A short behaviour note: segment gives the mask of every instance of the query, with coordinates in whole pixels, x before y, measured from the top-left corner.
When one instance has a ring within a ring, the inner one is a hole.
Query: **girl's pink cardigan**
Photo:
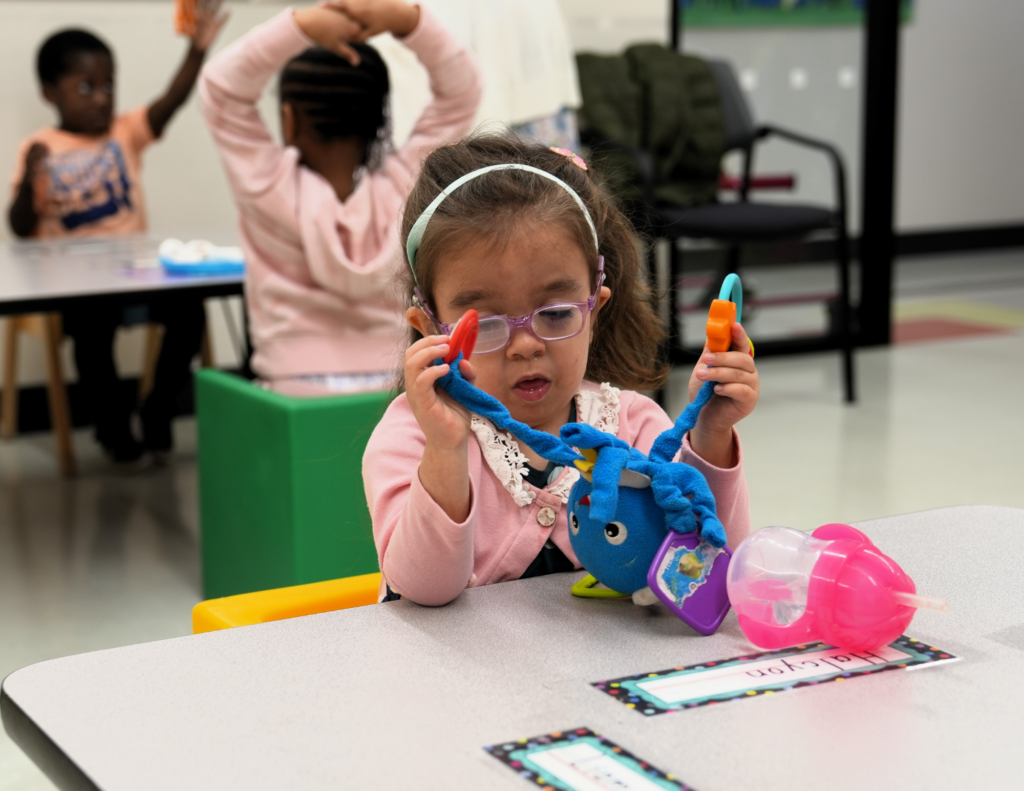
[[[519,506],[488,464],[477,437],[471,435],[468,446],[472,504],[468,518],[461,525],[453,522],[424,489],[417,475],[426,440],[409,406],[405,393],[393,402],[372,435],[363,458],[363,477],[381,569],[386,583],[402,596],[424,605],[442,605],[454,599],[463,588],[518,579],[549,539],[579,567],[569,541],[566,512],[560,495],[568,470],[543,491],[523,483],[533,502]],[[581,418],[603,429],[597,420],[588,417],[583,400],[585,391],[594,394],[590,400],[610,394],[619,403],[617,436],[647,454],[656,437],[673,423],[656,403],[639,394],[584,382],[576,405]],[[696,467],[709,481],[730,546],[734,547],[750,533],[748,494],[742,467],[742,450],[734,467],[725,470],[710,465],[692,451],[686,440],[679,459]]]
[[[408,330],[404,318],[405,303],[394,284],[402,263],[399,230],[402,206],[418,175],[422,160],[438,145],[453,142],[468,131],[483,93],[480,73],[472,54],[423,7],[417,28],[402,41],[428,70],[433,97],[401,149],[387,156],[380,170],[364,176],[347,200],[340,202],[328,181],[299,163],[299,151],[277,144],[262,120],[256,103],[270,80],[290,59],[315,44],[296,25],[291,10],[284,11],[221,51],[203,70],[199,86],[204,116],[216,143],[238,207],[240,238],[247,262],[246,297],[254,346],[253,369],[262,377],[272,379],[312,374],[393,371]]]

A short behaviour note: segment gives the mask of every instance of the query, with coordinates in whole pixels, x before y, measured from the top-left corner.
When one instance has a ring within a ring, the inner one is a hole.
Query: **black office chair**
[[[729,249],[723,276],[738,269],[741,245],[753,242],[770,242],[801,239],[821,231],[832,231],[839,273],[839,293],[833,305],[830,332],[822,338],[767,342],[762,345],[764,350],[773,352],[806,351],[839,347],[841,351],[845,401],[855,402],[855,387],[849,275],[849,251],[845,168],[840,153],[830,144],[771,125],[757,125],[730,65],[721,61],[709,61],[719,93],[727,152],[739,149],[743,155],[742,177],[737,201],[683,208],[661,201],[651,200],[648,225],[656,237],[669,240],[671,252],[671,306],[675,308],[682,271],[682,258],[677,242],[682,238],[710,239],[727,245]],[[749,201],[749,193],[756,145],[771,136],[822,152],[831,163],[835,195],[834,206]],[[681,332],[672,332],[670,359],[674,365],[684,359]],[[645,192],[653,197],[653,183],[645,186]]]
[[[822,337],[772,341],[758,344],[758,352],[791,353],[841,348],[845,401],[855,401],[849,272],[845,171],[841,156],[832,145],[776,127],[756,124],[730,65],[722,61],[707,61],[703,71],[694,64],[699,60],[655,45],[630,47],[623,56],[578,55],[584,104],[581,113],[581,133],[600,158],[612,163],[616,176],[627,172],[633,188],[618,187],[639,231],[652,238],[670,241],[670,308],[675,314],[684,262],[677,242],[683,238],[711,239],[727,246],[726,263],[718,279],[738,269],[742,244],[800,239],[824,230],[834,234],[839,274],[839,295],[830,306],[830,331]],[[835,206],[749,201],[756,143],[773,136],[823,152],[832,164],[835,193]],[[709,194],[708,177],[716,173],[722,155],[735,150],[743,152],[743,168],[736,202],[715,203],[715,177]],[[693,360],[686,352],[678,322],[672,320],[668,358],[673,365]],[[639,119],[634,104],[623,100],[626,79],[640,88]],[[679,127],[678,134],[691,137],[675,147],[663,138],[674,123]],[[671,103],[680,93],[680,85],[701,95],[684,94],[689,107],[679,109]],[[667,153],[675,159],[666,165]],[[653,251],[650,265],[653,276]]]

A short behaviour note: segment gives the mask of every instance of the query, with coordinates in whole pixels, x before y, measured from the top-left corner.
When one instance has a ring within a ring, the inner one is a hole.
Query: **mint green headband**
[[[556,183],[570,195],[584,214],[593,236],[595,249],[599,249],[598,235],[594,223],[586,206],[575,190],[563,181],[549,172],[528,165],[513,163],[507,163],[485,167],[471,172],[457,179],[442,191],[426,208],[417,219],[409,233],[406,246],[407,259],[415,281],[415,258],[430,219],[441,203],[460,186],[488,172],[499,170],[519,170],[531,172]]]

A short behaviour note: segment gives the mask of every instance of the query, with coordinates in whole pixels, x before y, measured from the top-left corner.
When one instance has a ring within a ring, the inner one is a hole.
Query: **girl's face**
[[[496,251],[483,242],[455,250],[439,262],[432,306],[440,321],[451,326],[471,307],[483,315],[505,315],[511,318],[522,317],[543,306],[561,302],[586,302],[593,292],[591,280],[591,263],[568,232],[558,226],[525,224],[504,249]],[[568,420],[570,402],[578,390],[585,373],[596,313],[611,296],[610,288],[602,286],[594,310],[587,315],[583,331],[571,338],[545,342],[524,329],[514,330],[505,348],[485,354],[474,354],[471,360],[476,372],[475,384],[507,407],[514,418],[538,430],[554,433]],[[410,310],[409,320],[424,336],[439,332],[422,310]]]

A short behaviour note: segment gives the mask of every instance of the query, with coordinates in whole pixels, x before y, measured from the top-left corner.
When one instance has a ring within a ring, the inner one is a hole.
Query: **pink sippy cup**
[[[878,550],[867,536],[848,525],[828,524],[809,534],[786,527],[768,527],[755,531],[734,552],[728,569],[727,586],[729,599],[738,614],[740,627],[749,641],[762,648],[775,649],[818,640],[848,650],[874,650],[895,641],[905,630],[919,607],[941,611],[949,609],[946,601],[917,595],[915,585],[898,564]]]

